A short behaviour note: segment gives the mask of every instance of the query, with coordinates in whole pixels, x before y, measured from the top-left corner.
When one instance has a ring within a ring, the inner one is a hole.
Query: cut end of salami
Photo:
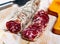
[[[21,25],[19,21],[17,20],[12,20],[7,22],[6,21],[6,26],[9,31],[16,34],[21,30]]]
[[[48,21],[49,23],[49,18],[48,13],[43,10],[39,11],[38,11],[36,15],[35,13],[35,16],[33,18],[32,24],[27,27],[27,28],[23,30],[21,34],[22,34],[22,38],[30,41],[35,41],[36,39],[37,38],[41,35],[47,25]]]

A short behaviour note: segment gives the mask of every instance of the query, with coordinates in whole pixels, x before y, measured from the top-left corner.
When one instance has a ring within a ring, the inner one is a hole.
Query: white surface
[[[39,9],[41,10],[42,9],[47,10],[49,6],[52,2],[52,0],[41,0]]]

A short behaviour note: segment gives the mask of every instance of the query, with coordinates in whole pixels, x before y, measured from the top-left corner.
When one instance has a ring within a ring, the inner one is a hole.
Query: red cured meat
[[[21,26],[20,22],[11,20],[11,21],[6,22],[6,26],[9,31],[13,33],[17,33],[21,30]]]
[[[22,31],[22,38],[23,38],[30,41],[34,41],[34,39],[38,36],[40,35],[38,34],[42,34],[43,29],[46,27],[49,20],[48,13],[43,10],[39,11],[37,13],[33,18],[32,24],[27,27],[27,28]]]

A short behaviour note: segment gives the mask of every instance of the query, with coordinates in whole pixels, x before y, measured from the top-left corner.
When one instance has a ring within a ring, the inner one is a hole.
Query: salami
[[[29,2],[26,3],[26,5],[25,5],[21,8],[21,12],[20,9],[18,9],[18,13],[15,16],[13,16],[13,19],[11,21],[8,21],[6,22],[6,28],[7,28],[7,30],[9,30],[10,32],[17,33],[20,32],[22,29],[24,29],[24,28],[29,22],[32,18],[34,13],[36,12],[39,6],[38,5],[40,4],[40,0],[31,0]],[[15,22],[17,20],[19,21],[19,23]],[[15,26],[19,24],[19,26]],[[19,31],[16,30],[19,30]],[[10,24],[12,24],[10,25]],[[21,26],[19,27],[19,26]],[[13,21],[13,22],[12,21]],[[20,24],[19,23],[20,23]],[[20,30],[19,30],[20,29]]]
[[[35,41],[37,37],[38,39],[39,35],[40,37],[42,33],[43,33],[44,29],[47,25],[49,21],[49,18],[47,14],[49,14],[43,10],[40,11],[38,11],[37,14],[35,14],[34,18],[33,16],[32,24],[31,24],[26,28],[23,30],[21,34],[22,34],[22,38],[30,41]]]

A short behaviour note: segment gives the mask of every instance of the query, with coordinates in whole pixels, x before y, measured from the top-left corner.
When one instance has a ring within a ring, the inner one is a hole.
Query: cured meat
[[[18,20],[12,21],[12,20],[6,23],[7,29],[9,29],[10,32],[15,33],[19,32],[21,28],[21,26],[20,22],[16,21]]]
[[[37,10],[39,6],[38,6],[40,2],[40,0],[31,0],[28,2],[26,3],[27,4],[20,8],[20,9],[18,9],[18,13],[15,16],[14,15],[12,21],[13,21],[13,23],[10,23],[10,21],[8,21],[6,22],[6,26],[8,31],[9,30],[10,32],[17,33],[21,31],[21,29],[24,29],[26,25],[27,25],[29,22],[32,19],[33,15]],[[16,28],[12,28],[12,27],[18,27],[14,23],[16,19],[17,20],[18,19],[20,21],[20,26],[21,27],[20,30],[19,30],[19,28],[17,29]],[[14,25],[11,25],[11,27],[9,27],[10,25],[7,25],[7,22],[8,22],[8,24],[14,24]],[[17,30],[19,30],[18,32]],[[13,30],[15,30],[13,31]],[[21,9],[21,10],[20,10]],[[12,29],[11,28],[12,28]],[[11,30],[10,29],[11,29]],[[15,32],[14,32],[15,31]]]
[[[38,11],[38,13],[33,17],[32,24],[31,24],[21,32],[22,36],[22,38],[30,41],[35,41],[37,37],[38,39],[39,35],[40,37],[42,33],[43,33],[44,29],[47,25],[49,21],[49,18],[47,14],[49,14],[43,10],[40,11]]]

